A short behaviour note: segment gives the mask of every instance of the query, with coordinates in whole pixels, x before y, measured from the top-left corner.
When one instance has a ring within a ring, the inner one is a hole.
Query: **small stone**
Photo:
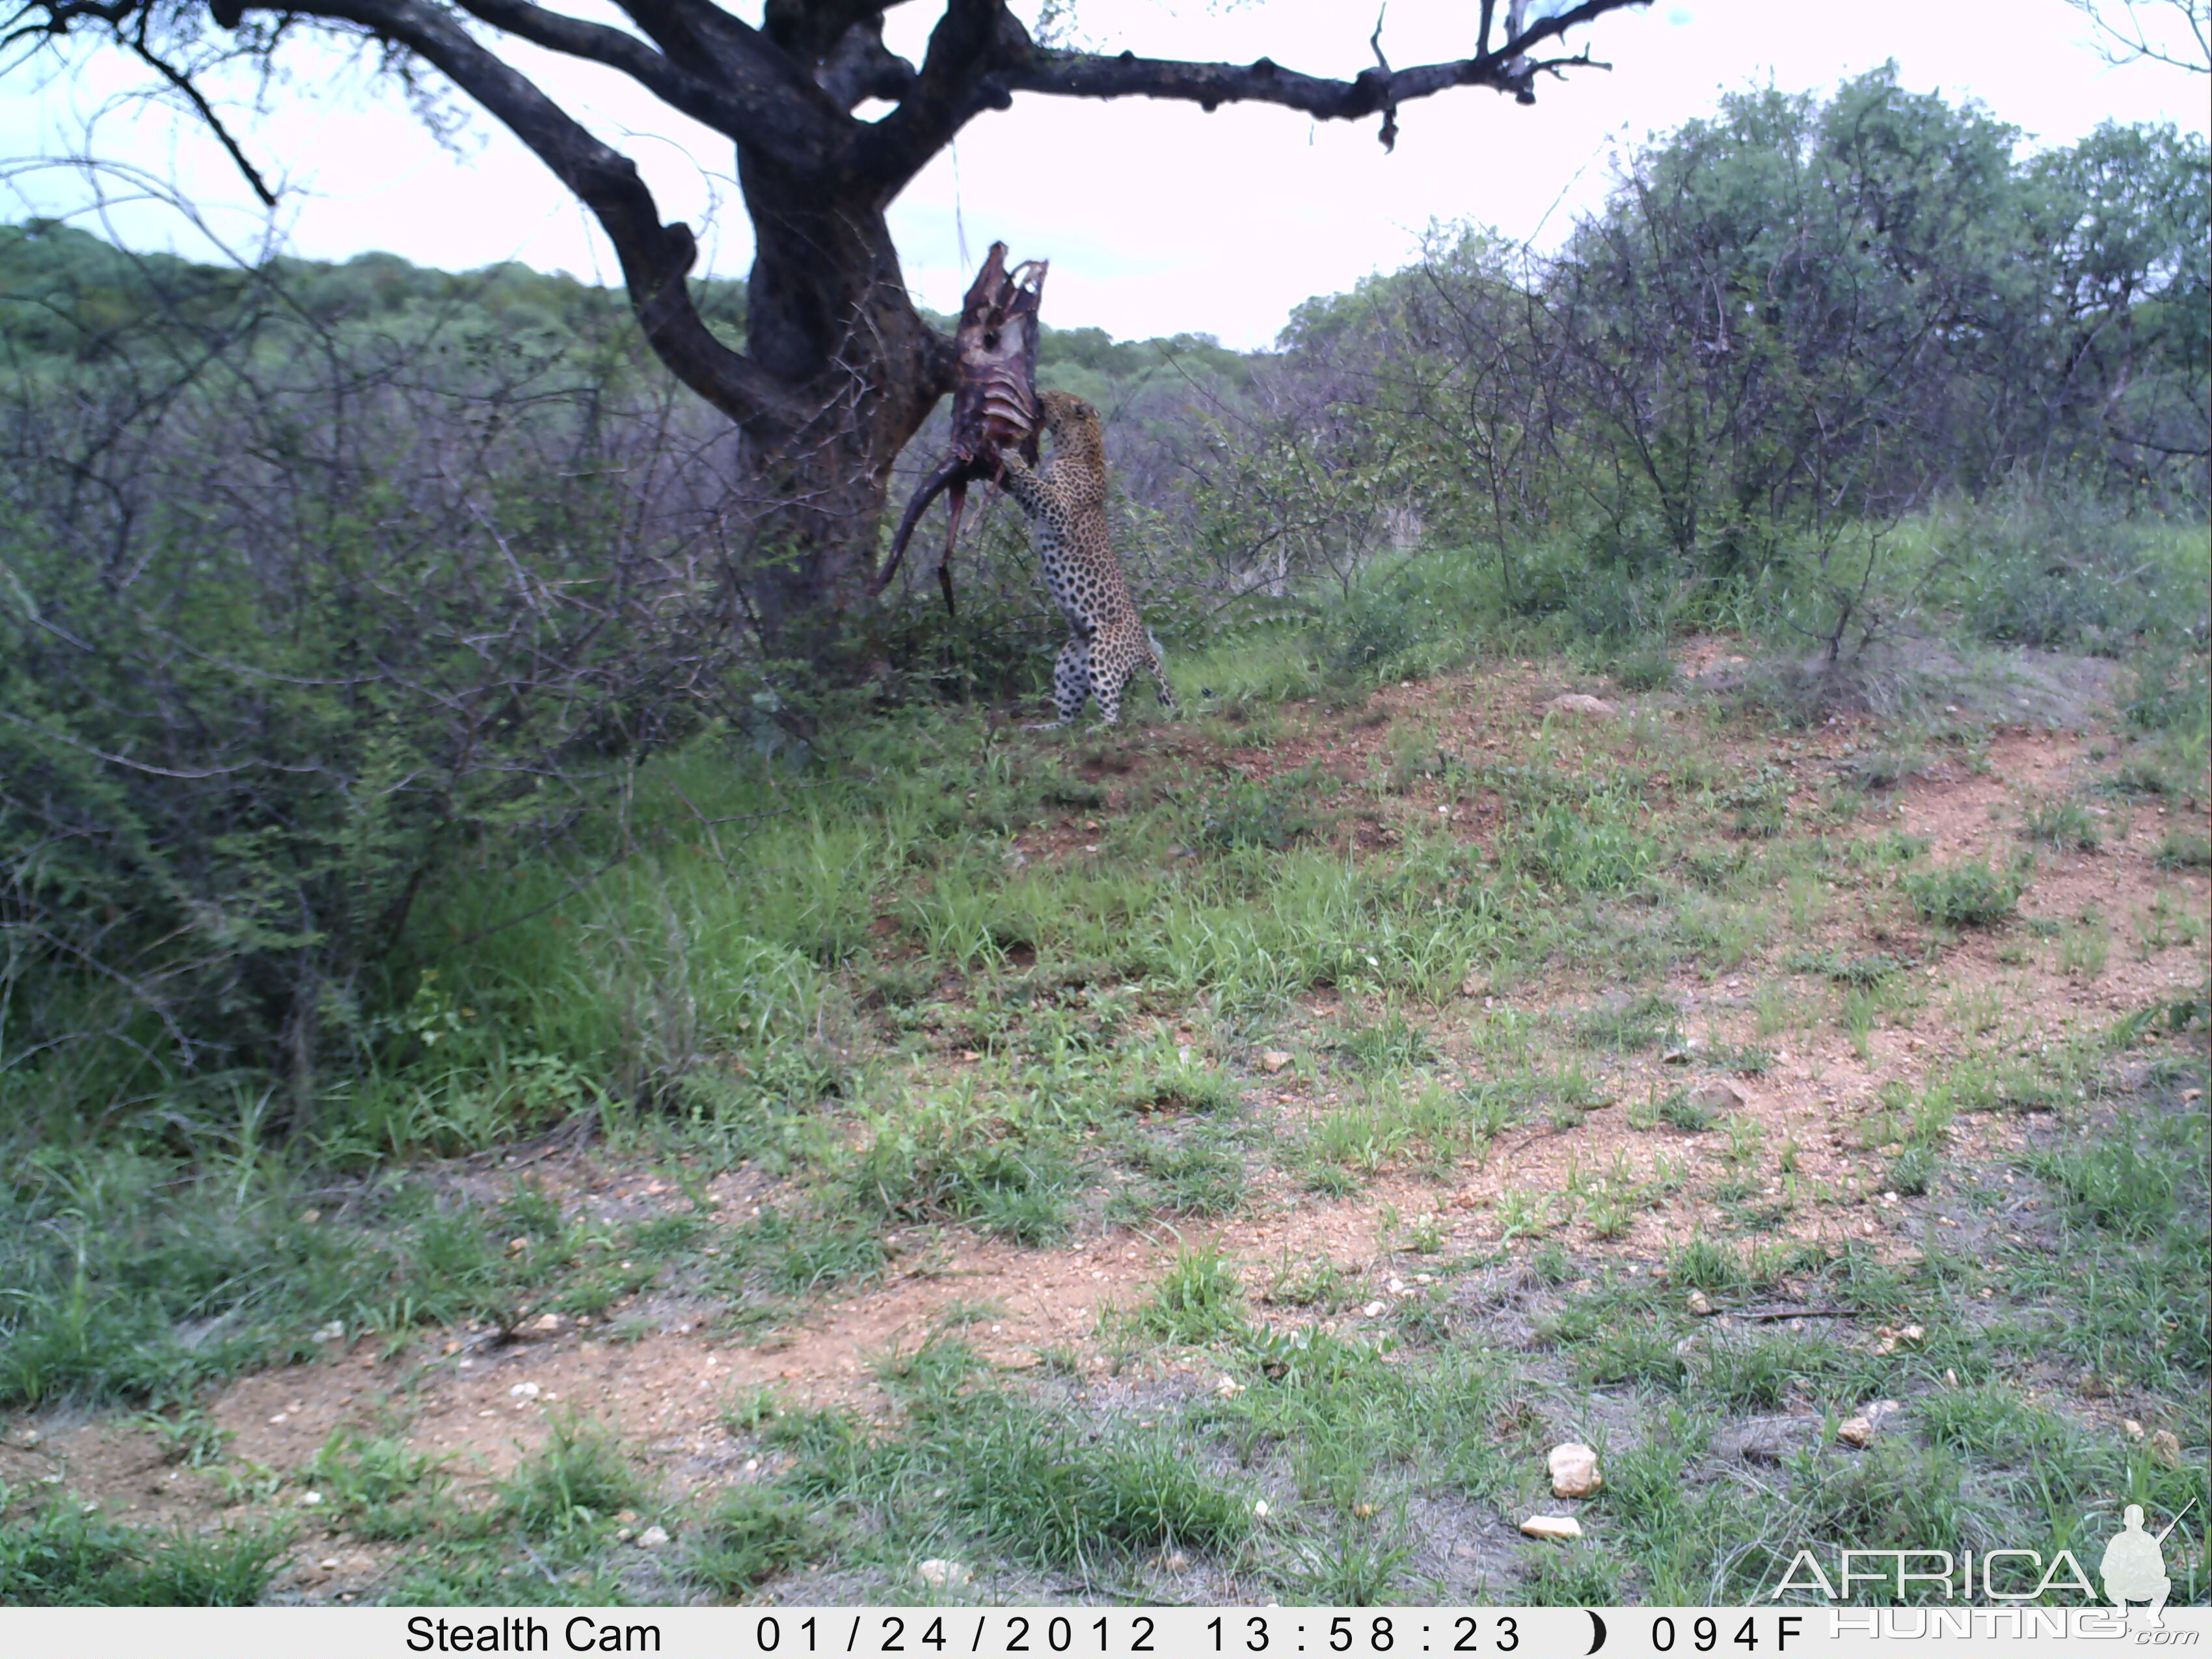
[[[637,1513],[633,1510],[625,1509],[617,1512],[617,1518],[618,1522],[625,1523],[635,1523],[639,1518]]]
[[[1601,1488],[1603,1482],[1594,1449],[1578,1443],[1570,1443],[1553,1447],[1548,1454],[1547,1465],[1554,1496],[1562,1498],[1586,1498]]]
[[[533,1382],[522,1382],[513,1385],[509,1391],[512,1397],[519,1401],[527,1401],[538,1399],[542,1392],[540,1385]]]
[[[629,1542],[634,1535],[632,1529],[627,1527],[618,1527],[613,1535],[617,1542]]]
[[[1881,1400],[1869,1406],[1864,1413],[1847,1419],[1838,1427],[1838,1438],[1844,1443],[1863,1448],[1869,1443],[1886,1419],[1900,1409],[1899,1402],[1893,1400]]]
[[[637,1535],[636,1542],[638,1547],[647,1550],[656,1550],[665,1547],[671,1541],[671,1535],[665,1529],[657,1524],[648,1527]]]
[[[302,1504],[309,1506],[319,1506],[324,1503],[324,1495],[319,1491],[310,1490],[303,1494],[301,1499]]]
[[[1380,1301],[1374,1301],[1364,1305],[1362,1310],[1364,1316],[1370,1318],[1377,1317],[1386,1311],[1386,1304]]]
[[[1615,717],[1619,711],[1617,706],[1601,698],[1584,694],[1568,693],[1553,698],[1544,705],[1546,713],[1581,719],[1607,720]]]
[[[531,1247],[531,1240],[526,1236],[518,1236],[511,1240],[507,1247],[507,1254],[517,1255],[527,1251]]]
[[[1188,1570],[1190,1558],[1183,1551],[1175,1550],[1164,1556],[1159,1564],[1163,1570],[1172,1572],[1179,1572]]]
[[[917,1576],[924,1585],[933,1589],[966,1585],[973,1581],[973,1571],[963,1564],[948,1559],[931,1559],[921,1562],[916,1568]]]
[[[1520,1532],[1531,1537],[1555,1540],[1571,1540],[1581,1537],[1583,1533],[1578,1521],[1570,1516],[1537,1515],[1524,1520],[1520,1525]]]
[[[1224,1374],[1218,1378],[1213,1390],[1223,1398],[1232,1398],[1244,1390],[1244,1385],[1231,1376]]]
[[[2177,1436],[2169,1429],[2159,1429],[2149,1436],[2150,1449],[2154,1459],[2169,1469],[2181,1467],[2182,1452]]]
[[[1255,1517],[1262,1520],[1266,1519],[1269,1513],[1269,1506],[1264,1499],[1255,1500],[1254,1510]]]
[[[1282,1050],[1270,1049],[1262,1052],[1260,1057],[1262,1070],[1272,1075],[1280,1072],[1291,1062],[1292,1055]]]
[[[559,1314],[549,1312],[541,1316],[532,1323],[531,1328],[540,1333],[549,1334],[557,1334],[562,1328],[562,1322]]]
[[[1746,1103],[1743,1097],[1728,1083],[1711,1079],[1692,1090],[1687,1096],[1690,1105],[1717,1115],[1740,1110]]]
[[[342,1322],[333,1320],[322,1326],[314,1333],[313,1340],[320,1342],[343,1340],[345,1334],[345,1328]]]
[[[2141,1439],[2144,1437],[2145,1431],[2142,1424],[2136,1420],[2130,1419],[2123,1420],[2123,1430],[2130,1438]]]
[[[1688,1312],[1693,1316],[1701,1317],[1711,1315],[1714,1310],[1713,1304],[1702,1291],[1693,1288],[1688,1293],[1685,1304]]]

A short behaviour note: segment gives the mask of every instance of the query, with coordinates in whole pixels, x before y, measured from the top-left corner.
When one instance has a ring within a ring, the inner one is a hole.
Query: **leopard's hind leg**
[[[1085,701],[1099,689],[1093,684],[1092,640],[1079,634],[1070,636],[1056,659],[1054,684],[1057,724],[1072,724],[1079,718]]]
[[[1092,690],[1103,722],[1109,726],[1118,724],[1123,695],[1139,662],[1137,655],[1117,645],[1108,660],[1101,664],[1094,655]]]

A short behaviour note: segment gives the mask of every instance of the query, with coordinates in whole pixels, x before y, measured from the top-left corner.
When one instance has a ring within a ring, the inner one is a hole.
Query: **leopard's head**
[[[1077,395],[1056,390],[1041,392],[1039,400],[1044,427],[1059,443],[1099,434],[1100,419],[1095,407]]]
[[[1041,392],[1039,401],[1043,426],[1054,441],[1055,454],[1091,471],[1102,471],[1106,463],[1102,426],[1097,409],[1085,400],[1069,392],[1054,390]]]

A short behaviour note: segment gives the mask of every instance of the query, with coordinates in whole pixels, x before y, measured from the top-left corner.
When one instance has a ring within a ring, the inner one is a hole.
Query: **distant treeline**
[[[1628,156],[1607,205],[1542,258],[1475,232],[1441,230],[1417,265],[1298,309],[1265,399],[1271,442],[1223,441],[1212,482],[1249,505],[1243,520],[1212,518],[1208,531],[1258,552],[1304,537],[1309,562],[1358,554],[1364,503],[1387,500],[1450,539],[1510,550],[1533,538],[1570,534],[1590,565],[1729,578],[1949,495],[2022,487],[2089,493],[2124,505],[2201,515],[2208,490],[2208,330],[2212,330],[2206,143],[2172,126],[2104,126],[2077,144],[2022,155],[2020,133],[1978,109],[1901,90],[1892,66],[1848,82],[1828,101],[1766,89],[1724,97],[1719,112]]]

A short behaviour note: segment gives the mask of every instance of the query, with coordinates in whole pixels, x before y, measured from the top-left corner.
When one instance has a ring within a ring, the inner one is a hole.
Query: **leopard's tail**
[[[1156,635],[1147,627],[1145,630],[1145,637],[1150,651],[1149,671],[1156,686],[1162,707],[1173,713],[1179,713],[1179,707],[1175,699],[1164,670],[1164,653]]]

